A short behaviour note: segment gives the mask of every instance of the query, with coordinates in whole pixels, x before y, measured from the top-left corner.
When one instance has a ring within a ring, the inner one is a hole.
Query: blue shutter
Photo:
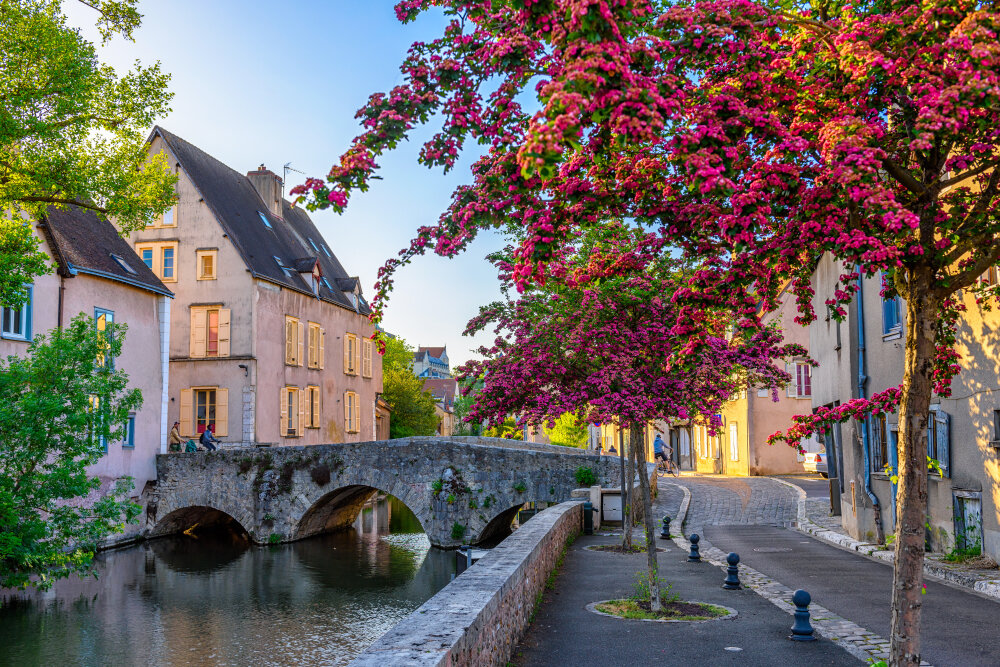
[[[942,477],[950,477],[950,415],[942,410],[938,410],[933,412],[938,445],[938,460],[940,464],[942,473]]]

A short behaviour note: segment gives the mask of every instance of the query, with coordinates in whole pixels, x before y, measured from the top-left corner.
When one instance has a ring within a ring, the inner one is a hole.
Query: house
[[[455,398],[458,392],[458,384],[455,379],[448,377],[430,377],[424,376],[424,389],[430,392],[435,401],[435,411],[439,418],[438,435],[449,436],[454,433],[454,406]],[[445,348],[437,348],[442,350]]]
[[[0,335],[0,356],[23,355],[34,336],[68,325],[72,318],[83,312],[94,319],[94,326],[101,330],[108,322],[128,324],[128,329],[121,353],[112,363],[129,376],[129,387],[141,390],[144,404],[128,419],[125,437],[119,442],[102,442],[106,454],[88,471],[101,479],[101,491],[107,491],[119,477],[131,476],[135,483],[134,497],[139,498],[145,486],[156,479],[155,456],[165,451],[169,430],[167,407],[169,327],[172,293],[136,255],[110,222],[91,211],[75,207],[51,208],[34,229],[43,250],[52,260],[54,272],[36,278],[30,288],[28,302],[19,308],[3,308]]]
[[[997,372],[1000,355],[1000,312],[983,310],[969,292],[961,295],[966,308],[957,330],[957,349],[962,372],[952,381],[952,397],[932,396],[932,425],[928,432],[928,456],[940,462],[940,469],[929,472],[927,543],[935,551],[978,546],[994,559],[1000,559],[1000,377]],[[856,397],[865,397],[901,383],[904,363],[905,303],[898,297],[882,298],[880,276],[863,279],[843,322],[823,318],[824,300],[848,268],[826,255],[819,262],[812,275],[813,305],[820,318],[809,327],[811,355],[820,363],[813,373],[813,405],[832,407]],[[889,474],[897,466],[898,415],[892,414],[838,425],[824,436],[829,465],[839,473],[839,506],[843,527],[858,540],[875,541],[895,530],[895,488]],[[992,271],[983,280],[996,280]]]
[[[418,346],[417,350],[414,355],[413,368],[414,376],[428,378],[451,378],[450,363],[447,355],[446,346],[438,347],[428,347]]]
[[[690,466],[697,471],[743,476],[795,474],[804,472],[802,455],[796,450],[784,444],[767,445],[767,436],[793,426],[792,417],[812,412],[812,368],[805,356],[786,361],[785,370],[792,378],[785,388],[776,392],[769,388],[743,389],[722,407],[718,419],[721,431],[711,436],[704,425],[692,427],[693,447],[687,461],[680,461],[682,467]],[[778,308],[762,315],[763,325],[777,325],[784,333],[784,342],[797,344],[809,350],[809,330],[794,321],[797,314],[795,299],[787,285],[778,296]],[[814,442],[801,443],[807,451],[820,451],[821,446]]]
[[[149,154],[164,153],[178,177],[176,205],[152,224],[129,237],[142,260],[176,295],[171,325],[169,419],[180,421],[182,436],[195,437],[211,425],[224,443],[239,445],[301,445],[360,441],[376,439],[376,400],[382,389],[381,357],[374,350],[369,304],[364,299],[358,278],[350,276],[306,213],[282,198],[282,179],[262,166],[245,174],[239,173],[187,141],[158,126],[149,137]]]

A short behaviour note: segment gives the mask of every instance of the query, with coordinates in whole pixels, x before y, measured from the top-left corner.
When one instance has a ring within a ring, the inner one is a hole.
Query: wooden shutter
[[[182,389],[180,395],[180,411],[178,420],[180,423],[180,432],[182,435],[189,436],[194,434],[193,421],[193,389]]]
[[[280,415],[279,424],[280,434],[279,432],[280,437],[285,437],[288,432],[288,399],[287,394],[290,388],[284,387],[279,388]]]
[[[950,415],[942,410],[937,410],[929,412],[929,421],[933,418],[933,424],[936,431],[938,453],[938,459],[941,469],[942,477],[950,477]]]
[[[228,389],[224,388],[218,388],[215,392],[216,397],[215,420],[215,427],[214,434],[221,437],[228,435]]]
[[[785,363],[785,371],[792,377],[786,388],[786,397],[796,397],[796,383],[797,379],[796,374],[796,366],[793,362]]]
[[[345,411],[344,415],[345,421],[345,431],[350,433],[351,425],[351,419],[350,402],[351,392],[345,392],[344,397],[344,407]]]
[[[345,374],[351,374],[350,366],[351,354],[350,342],[351,334],[346,334],[344,337],[344,359],[343,366]],[[346,404],[346,398],[345,400],[345,406]]]
[[[360,339],[357,337],[355,337],[354,342],[354,374],[356,375],[360,374],[361,370],[361,348]]]
[[[360,402],[359,397],[356,393],[354,396],[354,432],[360,432]]]
[[[321,370],[325,367],[325,329],[320,327],[319,331],[318,354],[318,366]]]
[[[311,399],[311,426],[315,428],[320,428],[320,387],[313,387],[311,390],[312,394]]]
[[[367,338],[363,340],[363,352],[362,371],[364,377],[369,378],[372,376],[372,341]]]
[[[285,335],[286,339],[285,361],[286,365],[294,365],[295,346],[294,345],[295,336],[294,327],[294,321],[292,318],[286,317]]]
[[[300,321],[296,321],[297,347],[296,365],[301,366],[303,365],[304,349],[304,329]]]
[[[230,349],[231,313],[230,309],[220,309],[218,321],[218,356],[222,357],[226,357],[230,356]]]
[[[206,343],[207,323],[207,311],[202,308],[196,308],[191,310],[190,356],[194,358],[201,358],[206,356],[207,342]]]
[[[307,417],[306,410],[308,400],[303,400],[305,392],[301,389],[296,388],[296,396],[298,412],[298,422],[296,425],[296,435],[303,436],[303,430],[307,424]]]
[[[317,331],[315,326],[311,321],[308,325],[308,360],[307,364],[309,368],[313,368],[317,367],[317,354],[318,350]]]

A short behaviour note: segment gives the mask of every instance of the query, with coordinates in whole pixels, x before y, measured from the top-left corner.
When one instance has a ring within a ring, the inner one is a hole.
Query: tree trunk
[[[630,551],[632,547],[631,501],[632,475],[630,474],[631,464],[631,453],[626,464],[623,428],[619,427],[619,452],[621,460],[621,470],[622,474],[621,487],[621,497],[622,519],[623,535],[622,546],[623,550]]]
[[[631,426],[631,443],[635,448],[639,472],[639,477],[644,520],[648,569],[648,579],[651,610],[655,612],[661,608],[658,573],[658,567],[655,532],[655,520],[652,514],[652,497],[647,466],[644,425],[636,423]]]
[[[932,392],[932,371],[935,325],[940,305],[929,294],[933,286],[931,277],[915,274],[911,279],[907,304],[905,363],[901,397],[899,408],[897,514],[892,602],[891,645],[891,664],[895,667],[920,665],[920,625],[928,478],[927,467],[927,430],[929,408]]]

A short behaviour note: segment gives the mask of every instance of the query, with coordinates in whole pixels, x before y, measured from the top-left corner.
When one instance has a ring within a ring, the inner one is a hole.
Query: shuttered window
[[[190,356],[194,358],[215,357],[230,357],[231,309],[216,307],[191,307]]]
[[[936,407],[931,407],[928,416],[927,441],[927,456],[938,461],[940,468],[940,476],[945,477],[950,477],[950,415]]]
[[[785,369],[791,376],[791,380],[786,388],[786,396],[794,398],[807,398],[811,397],[811,366],[806,362],[788,362]]]
[[[306,388],[307,413],[306,428],[320,428],[320,387],[311,385]]]
[[[365,338],[362,342],[362,374],[364,378],[372,378],[373,343],[372,339]]]
[[[358,335],[347,333],[344,339],[344,373],[350,375],[358,375],[359,367],[359,344]]]
[[[195,437],[203,433],[209,424],[213,425],[213,431],[216,436],[223,437],[228,435],[228,389],[216,387],[194,387],[181,390],[179,419],[181,435],[188,437]]]
[[[344,394],[345,416],[345,430],[349,433],[357,433],[360,429],[360,409],[358,396],[355,392],[349,391]]]
[[[325,345],[325,331],[319,324],[312,322],[308,322],[308,368],[319,369],[324,368]]]
[[[285,325],[285,361],[286,365],[299,366],[303,365],[304,339],[304,329],[300,320],[290,316],[286,316]]]
[[[304,413],[305,407],[302,390],[297,387],[287,386],[280,389],[280,435],[284,437],[297,437],[302,435],[301,429],[305,419]]]

